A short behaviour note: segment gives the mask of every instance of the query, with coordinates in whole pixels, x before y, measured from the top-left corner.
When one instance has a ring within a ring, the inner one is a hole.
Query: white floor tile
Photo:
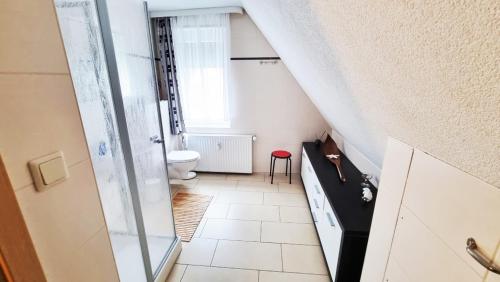
[[[251,205],[232,204],[229,209],[228,219],[253,220],[272,221],[279,221],[279,206]]]
[[[293,206],[303,207],[307,207],[308,206],[305,194],[301,194],[279,193],[264,193],[264,204],[267,205]]]
[[[247,191],[268,192],[278,192],[278,185],[273,185],[269,183],[264,182],[246,181],[239,181],[237,186],[237,190],[242,191]]]
[[[201,191],[221,191],[236,190],[237,181],[219,180],[199,180],[195,188]]]
[[[180,282],[184,273],[186,269],[186,265],[176,264],[175,264],[172,269],[168,277],[167,278],[166,282]]]
[[[212,203],[208,208],[204,216],[204,217],[209,218],[217,218],[222,219],[226,218],[228,212],[229,206],[229,204],[224,204]]]
[[[250,269],[269,270],[282,271],[281,248],[279,244],[252,242],[228,241],[220,240],[212,264],[214,266],[241,268]]]
[[[313,223],[313,222],[309,208],[305,207],[294,207],[280,206],[280,220],[281,222],[302,223]]]
[[[259,282],[329,282],[330,280],[329,276],[325,275],[303,274],[294,273],[276,272],[264,271],[260,271],[259,276]]]
[[[197,177],[195,178],[202,180],[225,180],[226,178],[226,174],[222,173],[209,173],[197,172]]]
[[[261,241],[264,242],[285,243],[292,244],[319,245],[319,240],[318,240],[315,228],[313,224],[293,223],[262,222],[262,230]]]
[[[242,204],[263,204],[263,193],[261,192],[254,192],[234,191],[221,191],[223,192],[219,192],[217,199],[216,197],[216,202],[218,203],[235,204],[237,203]]]
[[[279,190],[279,192],[284,193],[292,193],[303,194],[305,193],[304,186],[303,188],[302,184],[292,184],[284,183],[280,183],[278,184]]]
[[[206,223],[202,233],[201,238],[222,239],[231,240],[254,241],[260,241],[260,233],[261,223],[258,221],[229,220],[224,219],[208,219]]]
[[[174,179],[169,179],[169,182],[171,186],[173,185],[178,186],[181,188],[195,188],[199,180],[200,179],[195,178],[193,179],[188,180]]]
[[[275,171],[273,182],[273,184],[285,183],[289,183],[289,176],[284,174],[285,173],[276,173]],[[300,176],[301,175],[297,173],[293,173],[292,176],[292,184],[301,184],[302,182]],[[271,183],[271,176],[268,175],[270,174],[266,174],[266,177],[265,182],[270,183]]]
[[[241,282],[258,282],[258,271],[254,270],[233,269],[225,268],[210,267],[198,266],[193,266],[189,265],[186,270],[183,277],[182,282],[226,282],[230,281]]]
[[[312,246],[296,245],[282,244],[283,268],[284,272],[310,273],[311,274],[322,274],[327,275],[327,268],[324,259],[322,251],[320,246]]]
[[[203,229],[207,221],[207,218],[205,217],[203,218],[202,218],[194,234],[193,233],[193,238],[199,238],[201,235]]]
[[[217,244],[217,240],[209,239],[198,238],[194,238],[189,242],[182,242],[182,250],[176,262],[180,264],[201,265],[205,265],[210,266]]]
[[[227,177],[228,180],[249,181],[257,181],[264,182],[265,180],[265,174],[263,173],[254,173],[252,174],[228,174]]]

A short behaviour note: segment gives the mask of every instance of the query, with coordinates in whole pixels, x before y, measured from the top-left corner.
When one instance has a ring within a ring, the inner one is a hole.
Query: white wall
[[[269,172],[270,151],[281,148],[292,152],[293,163],[292,168],[294,172],[298,172],[300,168],[299,157],[302,142],[313,140],[326,131],[330,133],[331,129],[293,77],[281,61],[276,64],[261,64],[257,61],[231,61],[230,69],[229,94],[230,115],[231,129],[202,129],[190,128],[187,132],[208,133],[225,133],[254,134],[258,137],[254,145],[254,172]],[[233,15],[231,17],[231,57],[262,57],[277,56],[275,52],[258,29],[247,15]],[[285,162],[276,161],[276,172],[285,170]]]
[[[242,0],[243,6],[331,126],[378,166],[381,166],[387,136],[392,136],[433,155],[496,186],[500,186],[500,120],[499,69],[498,62],[500,46],[499,42],[498,1],[368,1],[330,1]]]
[[[43,269],[48,281],[119,281],[99,199],[98,191],[86,142],[71,78],[52,0],[31,1],[27,0],[2,1],[0,7],[0,150],[18,201]],[[62,150],[65,156],[70,176],[67,180],[43,192],[36,191],[27,166],[27,162],[58,150]]]

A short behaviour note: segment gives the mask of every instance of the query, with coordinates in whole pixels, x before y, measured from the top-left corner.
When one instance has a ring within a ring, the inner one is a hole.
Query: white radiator
[[[254,135],[234,135],[212,134],[184,134],[184,144],[187,150],[191,150],[199,152],[201,157],[198,165],[194,171],[211,172],[248,173],[252,173],[252,151]]]

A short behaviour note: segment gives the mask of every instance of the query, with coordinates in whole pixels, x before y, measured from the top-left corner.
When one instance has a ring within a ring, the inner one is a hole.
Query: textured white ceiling
[[[242,0],[243,6],[327,121],[351,143],[378,165],[382,164],[387,136],[392,136],[429,153],[500,188],[500,40],[499,4],[496,0],[458,2],[451,0],[436,1],[308,0],[297,1],[281,0]]]
[[[201,8],[221,7],[236,6],[241,6],[241,0],[147,0],[148,4],[149,11],[172,10],[192,9]]]

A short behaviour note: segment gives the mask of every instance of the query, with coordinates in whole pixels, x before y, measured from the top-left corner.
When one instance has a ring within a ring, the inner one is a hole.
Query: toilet
[[[180,151],[172,151],[167,154],[168,174],[169,178],[174,179],[181,179],[185,180],[195,178],[197,173],[190,171],[197,167],[200,158],[200,154],[196,151],[182,150]]]

